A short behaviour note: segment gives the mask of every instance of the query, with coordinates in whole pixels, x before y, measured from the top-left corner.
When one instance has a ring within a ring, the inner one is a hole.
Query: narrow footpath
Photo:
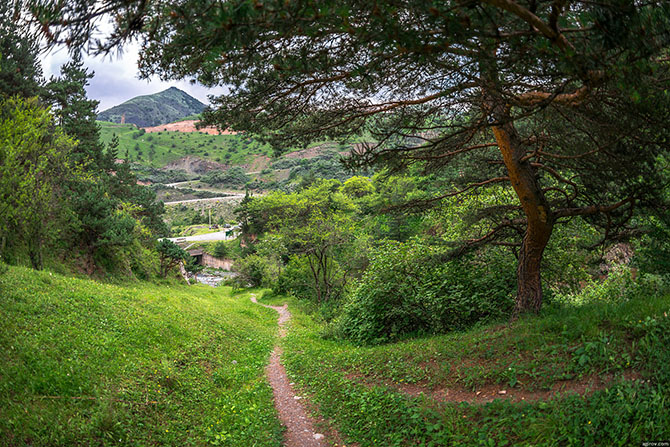
[[[323,434],[315,433],[314,424],[299,401],[301,397],[296,395],[283,367],[280,361],[282,349],[278,343],[272,352],[269,363],[265,370],[268,380],[273,390],[275,405],[278,411],[280,420],[287,429],[284,438],[286,447],[324,447],[328,445]],[[273,309],[278,312],[279,337],[283,338],[286,334],[285,324],[290,320],[291,316],[286,305],[282,306],[271,306],[258,303],[255,294],[251,294],[251,301],[262,306]]]

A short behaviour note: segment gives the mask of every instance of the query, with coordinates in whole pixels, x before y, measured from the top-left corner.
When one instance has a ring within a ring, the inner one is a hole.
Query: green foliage
[[[345,181],[341,189],[342,193],[348,196],[356,198],[360,198],[370,194],[374,192],[375,188],[373,184],[369,178],[358,176],[354,176]]]
[[[267,359],[274,344],[277,315],[250,302],[247,296],[232,297],[228,287],[187,286],[181,283],[163,281],[160,285],[137,281],[112,285],[10,266],[9,271],[0,277],[0,301],[3,311],[0,334],[0,444],[63,447],[75,445],[118,446],[172,445],[189,446],[218,445],[228,447],[251,446],[280,447],[282,430],[274,408],[272,392],[264,377]]]
[[[510,257],[498,252],[483,253],[466,260],[441,262],[433,260],[439,254],[434,248],[416,241],[404,243],[385,243],[370,255],[370,264],[345,307],[336,329],[342,335],[359,343],[375,344],[391,341],[410,334],[440,333],[465,328],[479,322],[499,319],[509,314],[513,305],[511,293],[515,279]]]
[[[176,244],[168,239],[164,238],[157,242],[157,246],[156,248],[160,257],[160,272],[162,277],[165,278],[172,269],[181,263],[188,261],[190,257],[188,253]]]
[[[201,179],[203,182],[211,185],[224,185],[224,186],[240,188],[249,182],[250,178],[241,167],[236,166],[224,171],[211,171],[204,175]]]
[[[358,253],[353,254],[347,251],[354,247],[354,240],[358,234],[363,242],[368,238],[359,233],[353,215],[357,209],[351,199],[340,192],[341,182],[334,180],[319,180],[303,190],[290,194],[275,192],[259,198],[249,198],[242,203],[238,213],[243,223],[244,234],[251,241],[253,235],[263,236],[258,253],[262,253],[263,243],[273,248],[265,250],[271,264],[286,264],[289,259],[288,266],[280,276],[279,289],[316,302],[320,304],[341,298],[349,280],[359,265],[357,261],[366,254],[362,244]]]
[[[0,250],[4,250],[6,242],[23,241],[27,246],[32,266],[37,269],[41,269],[43,265],[42,252],[44,245],[54,241],[58,236],[59,226],[68,227],[69,209],[63,185],[78,175],[77,168],[72,164],[69,157],[74,145],[59,129],[54,127],[53,118],[35,99],[25,100],[18,98],[0,100],[0,231],[1,237]]]
[[[235,279],[238,284],[244,287],[255,287],[271,285],[276,279],[276,268],[267,258],[253,254],[237,260],[232,268],[239,274]]]
[[[229,254],[229,249],[228,245],[226,241],[219,241],[215,243],[212,251],[212,255],[216,257],[222,258],[226,258]]]
[[[26,98],[34,97],[39,95],[42,81],[42,71],[38,59],[38,39],[28,34],[27,27],[23,26],[21,18],[23,6],[22,2],[10,0],[0,3],[0,100],[16,95]]]
[[[77,140],[77,144],[72,156],[75,163],[86,167],[92,171],[100,171],[111,168],[114,160],[103,157],[103,146],[100,140],[100,131],[96,119],[96,113],[98,101],[88,99],[85,88],[93,76],[84,66],[80,55],[76,55],[73,59],[61,67],[61,78],[52,78],[45,87],[43,96],[46,101],[54,106],[55,113],[58,123],[66,134]],[[113,151],[109,151],[110,156]]]
[[[648,228],[648,233],[644,235],[636,242],[635,247],[634,263],[643,272],[658,274],[670,274],[670,228],[667,223],[653,216],[648,216],[644,225]]]

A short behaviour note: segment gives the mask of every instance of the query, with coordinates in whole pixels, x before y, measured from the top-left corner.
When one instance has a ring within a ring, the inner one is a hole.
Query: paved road
[[[232,239],[238,235],[235,233],[229,237],[226,237],[226,231],[219,231],[219,232],[190,236],[171,238],[166,238],[174,242],[181,242],[204,241],[213,241],[228,240]]]
[[[164,202],[165,205],[174,205],[186,203],[204,202],[209,201],[214,201],[231,200],[240,199],[244,198],[244,194],[235,194],[233,195],[224,196],[220,197],[206,198],[193,199],[178,201]]]

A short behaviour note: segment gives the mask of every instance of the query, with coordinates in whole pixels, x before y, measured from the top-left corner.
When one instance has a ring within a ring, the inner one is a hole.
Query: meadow
[[[273,406],[272,392],[265,380],[264,371],[276,334],[276,315],[270,310],[251,304],[246,294],[231,296],[231,289],[170,282],[158,283],[136,282],[109,284],[11,266],[0,278],[0,304],[3,310],[0,337],[0,445],[67,446],[85,445],[280,446],[282,432]]]

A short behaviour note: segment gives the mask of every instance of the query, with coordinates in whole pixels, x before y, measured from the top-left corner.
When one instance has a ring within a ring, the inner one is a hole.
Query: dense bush
[[[288,294],[307,301],[311,301],[319,305],[323,305],[328,304],[328,308],[332,307],[334,302],[339,302],[344,295],[347,285],[345,279],[346,273],[342,267],[335,259],[331,259],[328,264],[328,284],[326,284],[322,276],[315,278],[307,256],[300,256],[294,255],[280,273],[273,289],[277,294]],[[322,296],[327,296],[319,302],[317,290],[320,287]],[[330,315],[327,320],[332,319],[335,315]]]
[[[244,185],[251,180],[241,167],[236,166],[224,171],[213,171],[209,172],[202,177],[202,182],[212,185],[218,185],[235,186],[239,187]]]
[[[470,326],[480,321],[497,319],[509,313],[513,307],[512,293],[515,289],[514,263],[505,252],[494,250],[470,256],[466,259],[442,262],[433,261],[436,254],[433,248],[415,241],[404,243],[386,243],[372,255],[370,265],[344,309],[343,315],[335,322],[335,333],[360,343],[375,344],[394,340],[406,334],[437,333]]]
[[[276,273],[274,267],[268,259],[254,254],[238,260],[237,260],[232,269],[239,274],[236,279],[239,285],[255,287],[262,286],[268,286],[276,281]]]
[[[654,217],[649,217],[647,225],[648,229],[648,233],[642,236],[636,245],[634,260],[635,265],[643,272],[662,274],[670,274],[670,228],[668,224]]]

